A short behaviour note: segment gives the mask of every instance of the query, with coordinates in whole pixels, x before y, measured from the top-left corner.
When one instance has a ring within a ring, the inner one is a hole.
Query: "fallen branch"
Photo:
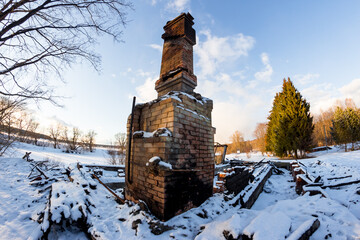
[[[42,170],[40,170],[40,168],[36,166],[34,167],[38,170],[36,171],[40,171],[38,172],[46,178],[44,179],[48,179],[48,178]]]
[[[27,161],[32,161],[32,159],[29,159],[30,157],[31,152],[26,152],[24,156],[21,158]]]

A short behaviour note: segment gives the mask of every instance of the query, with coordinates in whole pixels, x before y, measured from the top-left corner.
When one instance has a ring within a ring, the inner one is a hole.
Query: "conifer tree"
[[[334,140],[338,144],[345,144],[345,151],[347,151],[347,147],[346,143],[352,143],[352,149],[354,149],[354,144],[356,141],[360,141],[360,110],[352,107],[348,107],[345,109],[338,107],[335,112],[334,117],[332,121],[331,134]]]
[[[275,96],[272,109],[268,118],[269,122],[267,133],[267,150],[272,151],[279,157],[283,157],[291,154],[295,156],[295,158],[304,157],[306,151],[310,149],[312,143],[313,121],[312,117],[310,115],[310,104],[303,98],[298,90],[294,86],[289,77],[288,80],[284,79],[283,84],[282,91]]]

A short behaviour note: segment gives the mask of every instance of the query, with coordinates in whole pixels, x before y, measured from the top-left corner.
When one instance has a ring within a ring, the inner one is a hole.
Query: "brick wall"
[[[178,38],[166,41],[165,40],[163,47],[162,62],[160,74],[160,77],[165,77],[169,72],[179,68],[183,68],[184,69],[191,74],[193,74],[193,46],[184,38]]]
[[[165,136],[145,138],[138,134],[134,135],[132,145],[130,166],[126,162],[126,170],[130,167],[131,177],[126,182],[126,198],[133,200],[141,199],[147,203],[152,212],[162,220],[166,220],[177,214],[200,204],[212,195],[212,189],[214,173],[214,130],[211,123],[212,100],[204,99],[197,94],[193,96],[179,92],[175,92],[148,103],[136,106],[135,110],[133,131],[140,131],[153,132],[160,128],[167,128],[173,136]],[[153,156],[159,156],[163,161],[172,165],[172,170],[159,166],[154,168],[146,165]]]

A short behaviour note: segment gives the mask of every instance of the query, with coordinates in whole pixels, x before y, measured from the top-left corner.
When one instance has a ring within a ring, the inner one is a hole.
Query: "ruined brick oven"
[[[193,46],[196,42],[195,37],[195,31],[192,27],[194,18],[188,13],[184,13],[173,20],[168,22],[164,28],[165,32],[162,36],[164,40],[160,77],[154,86],[158,93],[158,98],[148,103],[136,105],[134,110],[133,127],[133,135],[130,152],[126,152],[128,157],[130,153],[130,161],[126,161],[126,184],[125,193],[126,199],[135,201],[140,200],[146,202],[152,213],[162,220],[166,220],[193,207],[198,206],[212,195],[214,172],[214,129],[211,123],[211,113],[213,106],[213,101],[193,92],[197,84],[197,80],[193,72]],[[130,129],[130,116],[128,122],[128,136]]]

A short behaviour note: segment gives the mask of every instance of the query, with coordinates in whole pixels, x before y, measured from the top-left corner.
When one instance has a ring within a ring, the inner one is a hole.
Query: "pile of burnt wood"
[[[228,193],[232,193],[237,194],[243,190],[248,184],[254,180],[254,176],[252,174],[253,170],[247,167],[243,166],[237,166],[225,169],[217,174],[217,178],[216,185],[214,188],[214,193],[223,192],[227,191]]]
[[[322,176],[313,176],[307,172],[307,168],[304,164],[298,161],[293,161],[290,165],[291,171],[296,185],[295,189],[297,194],[304,194],[309,191],[310,195],[320,194],[324,197],[328,197],[326,193],[323,189],[330,188],[335,188],[348,185],[360,183],[360,179],[353,179],[351,175],[340,176],[322,179]]]

